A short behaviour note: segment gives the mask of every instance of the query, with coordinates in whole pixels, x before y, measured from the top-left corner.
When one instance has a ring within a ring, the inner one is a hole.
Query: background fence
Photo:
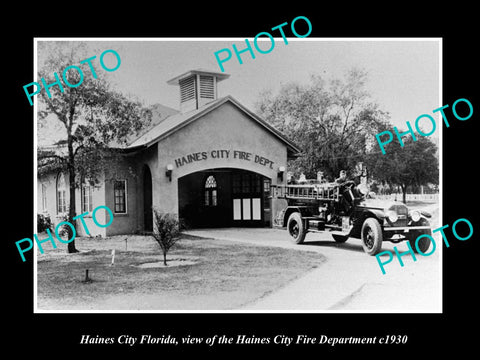
[[[439,199],[439,194],[437,193],[435,194],[407,194],[406,196],[406,200],[409,201],[415,200],[428,201],[437,202]],[[394,194],[384,195],[376,194],[374,198],[379,199],[394,200],[395,198],[399,201],[402,201],[402,194],[400,193],[398,194]]]

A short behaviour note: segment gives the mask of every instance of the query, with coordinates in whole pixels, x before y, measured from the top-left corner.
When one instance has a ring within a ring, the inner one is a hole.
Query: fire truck
[[[364,251],[371,256],[380,253],[383,241],[395,242],[408,241],[415,252],[426,252],[430,246],[431,240],[425,236],[416,241],[417,237],[423,234],[431,234],[431,229],[428,219],[432,216],[426,211],[409,209],[405,204],[395,201],[378,200],[370,197],[367,186],[362,184],[358,186],[352,181],[347,181],[343,183],[314,183],[295,185],[271,186],[272,197],[286,200],[287,206],[277,213],[273,222],[274,227],[278,227],[286,229],[295,243],[299,244],[303,243],[308,232],[329,232],[337,243],[342,243],[351,238],[360,238]]]

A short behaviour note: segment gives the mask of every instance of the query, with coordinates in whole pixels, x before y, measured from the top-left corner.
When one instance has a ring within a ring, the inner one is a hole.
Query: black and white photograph
[[[475,266],[477,227],[475,124],[479,99],[471,87],[475,77],[470,68],[473,55],[467,23],[452,33],[446,25],[427,27],[415,11],[401,20],[379,17],[378,26],[365,26],[371,16],[327,27],[326,14],[309,10],[266,15],[198,14],[181,22],[161,20],[154,32],[119,21],[120,17],[84,19],[86,24],[95,19],[98,29],[69,28],[36,29],[18,39],[19,61],[13,63],[15,111],[8,125],[18,127],[5,134],[12,139],[5,169],[17,171],[5,188],[13,197],[7,209],[14,222],[7,224],[8,260],[14,264],[4,278],[15,285],[11,292],[18,320],[12,333],[24,333],[36,347],[45,342],[37,334],[58,334],[52,356],[71,349],[85,355],[95,353],[169,356],[187,350],[200,354],[249,352],[329,353],[387,351],[407,355],[434,344],[439,350],[471,346],[472,336],[463,328],[474,311]],[[407,32],[393,25],[411,24]]]
[[[432,230],[440,226],[440,202],[441,127],[436,131],[441,103],[441,39],[333,39],[269,38],[249,40],[117,39],[79,41],[37,39],[37,67],[43,88],[37,96],[37,236],[41,242],[36,257],[36,309],[40,311],[70,310],[87,311],[185,311],[386,312],[441,312],[441,248],[432,243]],[[66,85],[55,84],[54,69],[68,69],[61,74]],[[237,55],[223,62],[224,53]]]

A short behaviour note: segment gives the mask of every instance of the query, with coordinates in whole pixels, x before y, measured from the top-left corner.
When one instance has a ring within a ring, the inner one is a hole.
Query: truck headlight
[[[369,191],[369,189],[367,185],[365,184],[360,184],[356,187],[359,192],[363,195],[367,195]]]
[[[421,217],[421,213],[419,212],[420,211],[414,210],[410,212],[410,218],[411,218],[413,222],[417,222],[419,221]]]
[[[395,223],[398,219],[398,215],[396,211],[392,210],[388,210],[386,215],[387,215],[388,220],[393,223]]]

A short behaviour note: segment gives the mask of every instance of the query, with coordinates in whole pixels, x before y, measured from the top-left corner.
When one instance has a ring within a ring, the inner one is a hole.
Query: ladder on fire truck
[[[339,188],[338,184],[332,183],[323,183],[321,184],[290,185],[271,185],[271,196],[275,198],[280,198],[300,200],[332,200],[339,201]]]

